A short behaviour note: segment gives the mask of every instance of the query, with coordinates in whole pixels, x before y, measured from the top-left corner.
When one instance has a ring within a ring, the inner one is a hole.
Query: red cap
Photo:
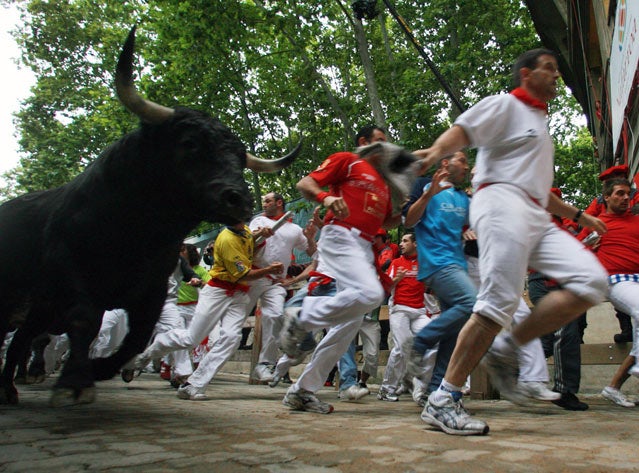
[[[623,174],[626,179],[628,177],[629,169],[628,165],[618,165],[609,168],[599,174],[598,179],[604,181],[612,177],[616,174]]]
[[[375,235],[376,236],[388,236],[388,235],[387,231],[383,228],[380,227],[377,231]]]
[[[562,197],[562,193],[560,189],[555,187],[551,188],[550,191],[558,197],[560,198]]]

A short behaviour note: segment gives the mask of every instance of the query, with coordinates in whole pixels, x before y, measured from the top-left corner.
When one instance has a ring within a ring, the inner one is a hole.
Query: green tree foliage
[[[601,194],[601,183],[598,179],[601,167],[597,159],[595,149],[592,138],[585,127],[581,127],[576,135],[566,143],[557,143],[555,151],[555,186],[561,189],[563,199],[582,209],[586,208],[595,197]]]
[[[351,149],[357,128],[373,122],[372,103],[379,100],[392,139],[410,149],[426,147],[451,123],[457,113],[436,79],[390,15],[383,10],[378,18],[355,23],[349,1],[237,0],[210,0],[99,2],[84,0],[24,0],[16,2],[24,13],[16,37],[22,49],[22,61],[36,73],[37,83],[17,116],[23,156],[18,167],[10,172],[10,186],[0,192],[5,196],[61,185],[88,166],[108,144],[136,127],[136,120],[116,100],[112,84],[117,56],[129,27],[139,23],[136,51],[137,87],[147,98],[167,106],[185,105],[217,116],[238,134],[251,152],[265,159],[285,153],[304,135],[303,155],[289,168],[274,175],[254,175],[246,171],[258,204],[261,192],[278,191],[290,200],[298,197],[294,183],[336,150]],[[510,89],[510,66],[520,51],[541,45],[525,9],[519,0],[430,1],[399,0],[394,3],[465,105],[470,106],[483,96]],[[562,148],[557,152],[572,172],[579,167],[591,172],[582,159],[592,161],[591,154],[578,154],[577,142],[569,143],[567,138],[575,135],[572,124],[558,119],[555,127]],[[363,29],[372,66],[366,75],[377,84],[377,96],[367,88],[362,59],[365,47],[361,42]],[[575,193],[581,186],[580,173],[561,177],[561,163],[557,181]],[[561,99],[561,105],[552,108],[553,116],[567,117],[566,108],[577,110],[573,101]],[[360,29],[360,49],[356,40],[356,28]]]

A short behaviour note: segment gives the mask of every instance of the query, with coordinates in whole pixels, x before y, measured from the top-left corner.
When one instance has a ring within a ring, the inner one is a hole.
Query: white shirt
[[[254,266],[261,268],[278,261],[284,264],[282,276],[286,276],[288,267],[290,265],[293,248],[302,251],[306,251],[308,247],[308,242],[301,228],[297,225],[291,222],[286,222],[270,237],[265,240],[265,245],[262,252],[256,249],[253,261]],[[262,227],[266,227],[271,228],[276,221],[263,215],[259,215],[250,222],[249,227],[252,231]]]
[[[548,131],[547,118],[545,112],[524,103],[511,94],[489,96],[458,117],[455,123],[463,128],[469,139],[472,147],[478,148],[475,174],[472,185],[476,190],[481,184],[506,183],[519,187],[546,208],[554,176],[554,147]]]

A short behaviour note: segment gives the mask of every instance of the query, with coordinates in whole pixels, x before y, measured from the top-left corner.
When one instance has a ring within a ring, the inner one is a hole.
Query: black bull
[[[124,363],[143,350],[159,317],[167,292],[167,281],[177,263],[179,245],[190,230],[202,221],[233,223],[250,218],[253,202],[242,173],[245,167],[262,172],[276,171],[290,164],[299,151],[299,146],[289,155],[274,161],[261,160],[249,155],[240,140],[219,121],[205,114],[186,108],[171,109],[145,100],[138,95],[131,80],[135,27],[130,33],[119,58],[116,76],[116,88],[121,102],[141,119],[141,127],[111,145],[83,173],[65,186],[20,197],[0,205],[0,342],[11,328],[19,327],[9,348],[0,380],[0,403],[18,403],[18,395],[13,382],[16,364],[28,348],[32,337],[44,332],[57,333],[67,332],[70,339],[70,356],[54,388],[52,405],[92,402],[95,396],[94,381],[112,378]],[[119,351],[108,358],[89,360],[88,349],[99,328],[104,309],[123,308],[129,312],[130,330]]]

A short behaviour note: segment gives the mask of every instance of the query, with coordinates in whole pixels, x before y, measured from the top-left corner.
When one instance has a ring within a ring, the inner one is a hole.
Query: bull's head
[[[387,142],[375,142],[375,143],[358,148],[356,153],[370,162],[382,175],[390,188],[393,207],[395,213],[400,211],[411,189],[420,169],[421,161],[415,156],[401,147]]]
[[[125,107],[140,118],[147,133],[152,134],[153,150],[159,166],[163,166],[160,160],[179,160],[175,167],[184,166],[172,176],[181,188],[176,192],[187,193],[191,196],[194,208],[198,206],[202,219],[232,223],[250,218],[252,210],[252,199],[242,173],[245,167],[257,172],[275,172],[289,165],[300,152],[301,142],[288,154],[276,160],[260,159],[246,152],[246,148],[232,132],[218,120],[200,112],[179,107],[175,109],[163,106],[145,99],[138,94],[132,79],[135,26],[130,31],[119,58],[115,79],[117,95]]]

